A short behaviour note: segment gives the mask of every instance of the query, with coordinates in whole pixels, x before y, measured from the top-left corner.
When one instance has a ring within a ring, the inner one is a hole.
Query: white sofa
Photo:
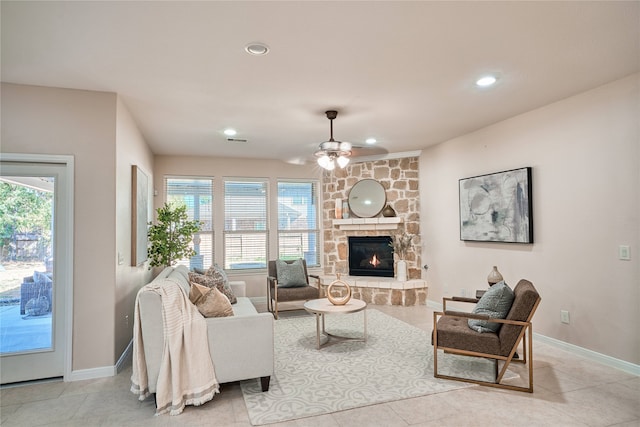
[[[260,378],[262,391],[268,391],[270,378],[274,369],[274,320],[271,313],[258,313],[246,294],[246,284],[241,281],[230,281],[231,288],[237,297],[237,303],[232,305],[234,315],[229,317],[206,318],[209,348],[218,382],[223,383],[256,378]],[[139,296],[140,321],[149,382],[149,391],[155,394],[163,347],[163,337],[162,312],[160,296],[153,292],[141,292]],[[168,277],[178,281],[189,295],[188,269],[183,266],[165,268],[153,281],[161,281]]]

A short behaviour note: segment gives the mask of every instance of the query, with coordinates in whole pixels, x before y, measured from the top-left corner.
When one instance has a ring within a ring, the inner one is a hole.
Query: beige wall
[[[115,171],[116,95],[112,93],[95,92],[8,84],[2,83],[2,111],[1,150],[5,153],[50,154],[71,155],[75,157],[74,255],[73,340],[72,370],[77,370],[114,365],[114,294],[115,270],[113,266],[115,243]]]
[[[267,160],[177,156],[156,156],[154,163],[154,188],[158,194],[154,199],[154,210],[162,206],[164,202],[164,176],[195,176],[214,177],[214,224],[222,224],[225,219],[221,202],[216,204],[216,200],[222,200],[223,195],[222,188],[224,177],[240,177],[267,178],[271,179],[269,195],[277,195],[276,178],[314,179],[320,180],[322,170],[316,164],[300,165],[294,165],[275,160]],[[243,275],[231,272],[229,275],[231,280],[244,280],[247,284],[247,294],[251,297],[266,296],[266,273]],[[222,253],[222,237],[216,234],[214,254],[215,260],[219,265],[223,265]],[[269,253],[277,254],[277,248],[276,239],[270,239]],[[277,218],[271,217],[270,222],[270,230],[277,230]],[[270,197],[272,213],[277,207],[277,197]]]
[[[427,273],[430,300],[440,302],[443,295],[459,295],[462,288],[468,293],[486,287],[486,277],[493,265],[497,265],[509,284],[514,286],[520,278],[531,279],[542,295],[542,302],[534,319],[534,332],[635,364],[640,364],[640,217],[640,124],[640,74],[626,78],[505,121],[423,151],[420,168],[421,215],[424,247],[422,260],[431,266]],[[459,240],[458,179],[525,166],[533,167],[534,245],[463,242]],[[618,245],[631,245],[631,261],[618,260]],[[570,325],[560,323],[560,310],[570,311]]]
[[[116,224],[115,231],[116,237],[115,250],[111,257],[115,262],[116,275],[115,286],[114,324],[115,334],[114,360],[118,359],[125,350],[132,338],[134,305],[137,292],[142,286],[151,280],[151,272],[148,268],[148,264],[137,266],[131,266],[131,242],[132,236],[131,229],[132,207],[132,166],[137,165],[149,178],[149,196],[152,196],[153,162],[153,155],[122,99],[118,97],[117,103],[116,128]],[[148,219],[152,218],[153,211],[150,199],[148,205]]]
[[[5,153],[50,154],[74,155],[75,159],[74,230],[74,294],[72,371],[113,367],[132,339],[133,307],[137,290],[151,279],[146,266],[130,267],[131,215],[131,164],[138,164],[148,175],[151,183],[153,168],[153,156],[123,102],[114,93],[109,93],[7,84],[2,83],[2,137],[0,149]],[[124,260],[123,264],[118,265],[118,251]]]

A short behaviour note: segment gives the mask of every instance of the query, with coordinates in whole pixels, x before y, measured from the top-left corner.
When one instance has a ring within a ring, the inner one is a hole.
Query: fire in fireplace
[[[393,249],[390,245],[392,241],[391,236],[350,236],[348,239],[349,252],[348,253],[349,275],[358,276],[394,277],[394,253]]]

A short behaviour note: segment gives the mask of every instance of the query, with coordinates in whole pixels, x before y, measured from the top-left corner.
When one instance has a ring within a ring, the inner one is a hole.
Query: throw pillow
[[[214,263],[204,274],[214,279],[219,290],[228,297],[231,303],[234,304],[238,301],[230,286],[227,274],[221,267]],[[222,284],[222,288],[220,288],[220,283]]]
[[[503,280],[490,287],[479,300],[472,312],[478,314],[488,315],[491,318],[495,318],[504,319],[507,315],[512,305],[514,298],[514,293]],[[485,320],[469,319],[468,324],[470,328],[478,332],[496,332],[501,328],[501,323],[490,322]]]
[[[288,288],[289,287],[300,287],[307,286],[307,279],[304,272],[304,267],[301,259],[296,260],[292,263],[288,263],[282,260],[278,259],[276,261],[276,267],[278,287]]]
[[[211,288],[195,283],[191,283],[189,298],[192,303],[196,306],[201,314],[205,317],[224,317],[233,316],[233,310],[228,298],[224,295],[215,287]]]
[[[225,287],[223,282],[215,279],[211,276],[199,274],[193,272],[189,272],[189,282],[194,282],[201,285],[205,286],[209,288],[216,288],[226,296],[232,304],[237,302],[237,298],[233,293],[230,287]]]

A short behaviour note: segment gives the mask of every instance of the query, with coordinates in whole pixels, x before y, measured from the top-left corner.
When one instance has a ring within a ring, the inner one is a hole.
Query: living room
[[[592,40],[572,60],[597,49],[598,70],[593,62],[578,73],[568,61],[541,70],[538,79],[573,73],[579,90],[548,95],[539,81],[532,91],[514,98],[536,98],[535,108],[517,103],[499,119],[482,123],[486,110],[500,110],[506,100],[497,95],[488,106],[479,101],[471,107],[446,104],[444,114],[468,121],[465,131],[450,135],[429,133],[402,136],[414,145],[384,146],[390,152],[363,162],[390,161],[404,153],[417,158],[419,182],[420,275],[428,282],[427,306],[437,310],[444,296],[470,294],[483,287],[490,268],[496,264],[510,285],[522,278],[531,279],[543,297],[533,322],[536,341],[636,375],[640,373],[640,289],[640,269],[637,256],[640,241],[639,102],[638,2],[576,2],[571,6],[546,4],[554,13],[539,12],[534,16],[583,16],[595,20],[591,29],[610,36],[599,45]],[[224,147],[231,155],[207,154],[209,140],[225,141],[196,129],[196,150],[184,153],[182,136],[162,135],[171,144],[153,147],[153,138],[166,130],[143,127],[145,116],[135,117],[143,102],[127,94],[127,88],[114,88],[103,82],[92,83],[99,71],[78,75],[64,64],[49,76],[41,76],[28,61],[50,62],[28,40],[31,19],[45,29],[57,26],[40,14],[41,3],[2,2],[2,160],[36,159],[46,155],[73,156],[74,178],[72,319],[64,380],[70,382],[115,376],[131,343],[135,295],[153,276],[146,266],[131,266],[131,165],[137,165],[150,176],[150,189],[158,192],[149,208],[151,213],[164,202],[164,178],[170,176],[265,178],[274,186],[278,178],[313,180],[323,183],[358,165],[357,159],[345,170],[324,171],[312,163],[299,165],[283,161],[289,154],[288,150],[274,151],[269,157],[246,157],[255,147],[250,142]],[[533,172],[534,244],[464,242],[460,240],[458,181],[462,178],[530,166]],[[292,108],[305,124],[313,123],[312,132],[293,136],[302,152],[310,155],[329,134],[329,124],[323,113],[326,109],[344,107],[333,124],[336,140],[353,131],[351,117],[362,113],[353,98],[374,96],[352,93],[333,99],[328,95],[286,107],[269,97],[258,114]],[[452,96],[460,87],[435,88],[420,111],[406,111],[393,94],[412,90],[388,80],[402,81],[405,63],[399,63],[397,78],[383,79],[390,86],[383,91],[395,113],[390,120],[395,121],[405,114],[426,119],[438,109],[439,97]],[[248,294],[258,305],[266,300],[265,271],[232,274],[232,278],[246,281]],[[71,3],[52,3],[46,16],[87,14],[96,17],[89,3],[74,9]],[[500,12],[513,20],[514,38],[525,14],[535,12],[524,4]],[[79,66],[98,59],[106,46],[72,52]],[[89,31],[84,25],[43,34],[56,35],[67,43]],[[346,66],[329,56],[311,61],[331,74]],[[500,90],[516,85],[506,66],[516,60],[502,57]],[[276,122],[271,127],[261,123],[274,134],[271,138],[291,138],[287,122]],[[121,11],[113,9],[105,20],[104,31],[113,31]],[[241,104],[241,91],[236,99],[222,99],[217,115],[226,116],[223,106]],[[448,14],[471,14],[470,4],[458,3]],[[338,82],[328,78],[318,84],[331,95]],[[171,59],[160,56],[152,65],[161,67],[187,58]],[[106,73],[131,72],[123,60]],[[619,259],[619,246],[630,247],[630,260]],[[165,121],[186,121],[184,116],[169,117],[158,107]],[[334,3],[325,14],[348,13]],[[52,44],[50,55],[61,54],[65,46]],[[261,34],[244,34],[247,43],[263,38]],[[279,40],[265,40],[277,56]],[[313,83],[293,81],[292,92]],[[560,311],[571,313],[570,324],[561,322]],[[231,32],[239,21],[229,21],[223,28]],[[461,43],[443,42],[444,48],[457,49]],[[535,43],[529,56],[543,55]],[[372,120],[384,122],[389,119],[381,112]],[[322,271],[333,272],[323,256]],[[270,242],[270,253],[276,253],[278,244]],[[203,92],[196,88],[182,87],[184,91]],[[532,40],[521,40],[524,51]],[[258,83],[249,90],[265,90]],[[222,256],[222,243],[215,256]],[[42,34],[38,44],[48,41]],[[171,65],[170,73],[181,73]]]

